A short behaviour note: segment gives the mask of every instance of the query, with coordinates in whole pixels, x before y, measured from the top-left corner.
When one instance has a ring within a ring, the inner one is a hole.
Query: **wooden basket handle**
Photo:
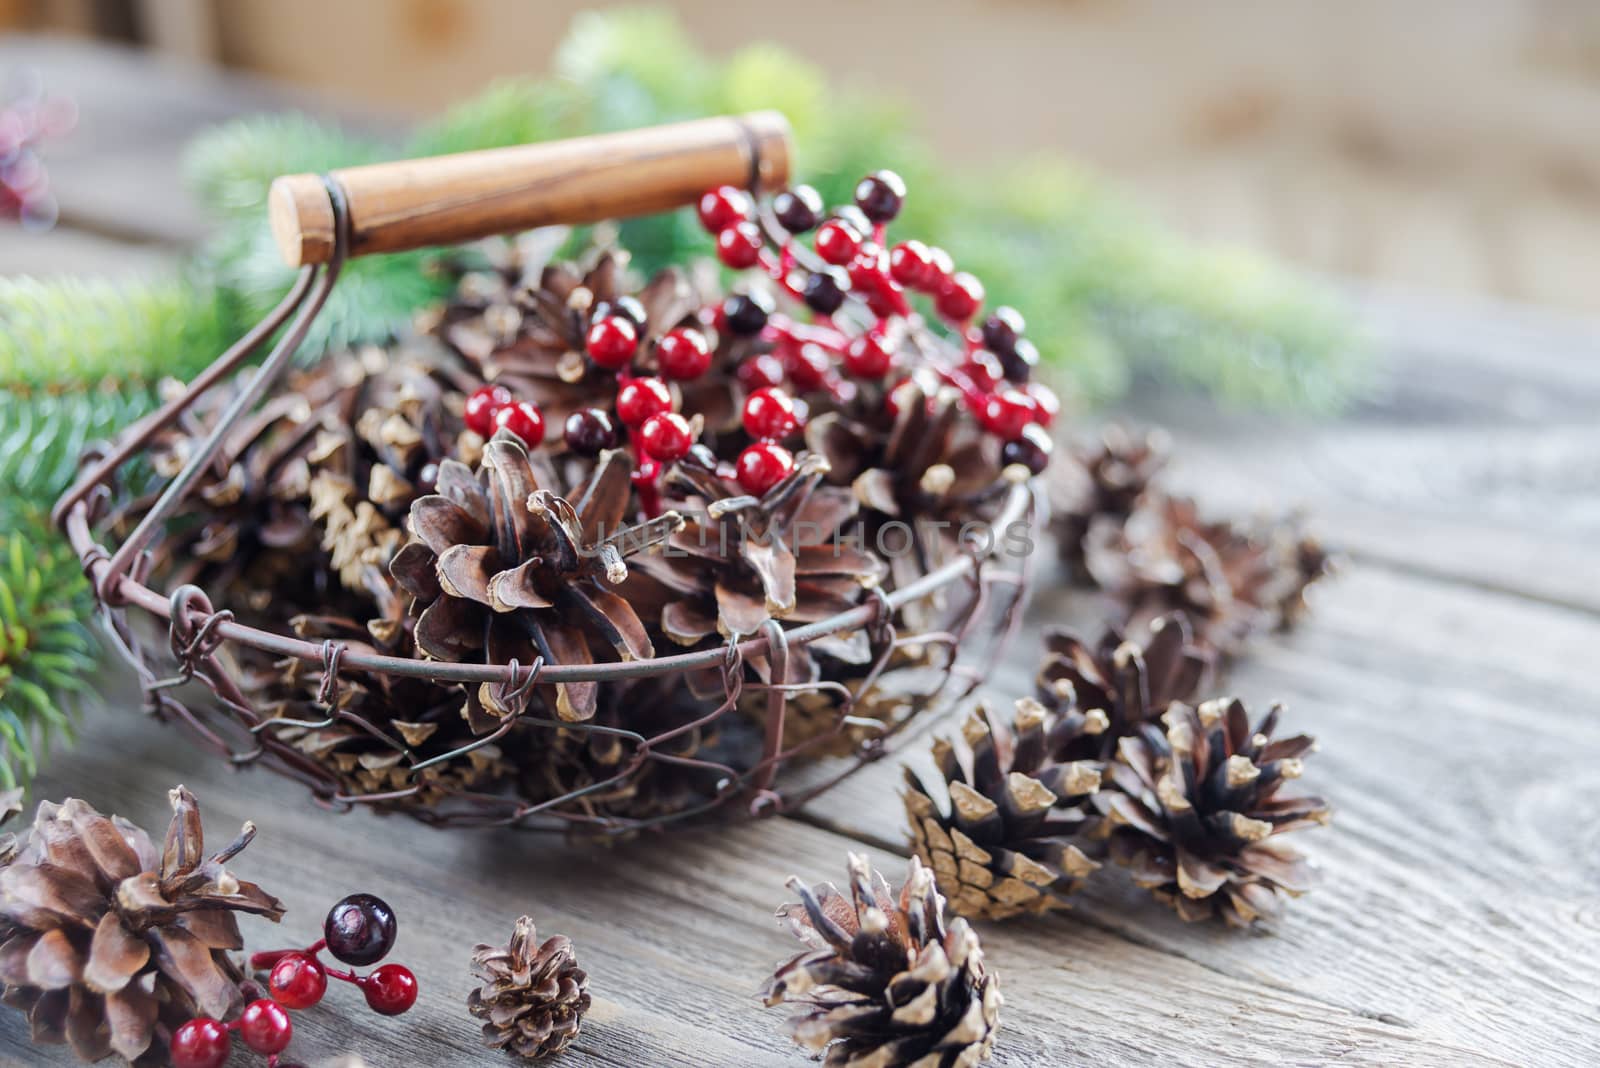
[[[782,114],[770,111],[684,122],[612,134],[335,170],[327,177],[342,187],[350,220],[350,256],[454,243],[543,225],[574,224],[653,213],[686,205],[710,188],[726,184],[757,191],[778,188],[788,182],[791,132]],[[335,245],[335,220],[329,193],[321,176],[304,174],[276,178],[269,193],[270,224],[285,262],[294,267],[329,262]]]

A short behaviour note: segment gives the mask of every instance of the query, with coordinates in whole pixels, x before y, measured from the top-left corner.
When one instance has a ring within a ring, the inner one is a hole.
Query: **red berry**
[[[536,405],[527,401],[519,401],[503,408],[495,415],[495,424],[497,428],[508,430],[517,436],[530,448],[538,446],[542,442],[545,432],[545,421],[542,413]]]
[[[843,221],[835,219],[823,224],[816,232],[815,247],[819,256],[829,264],[840,265],[848,263],[856,256],[862,241],[861,235]]]
[[[273,998],[289,1009],[305,1009],[317,1004],[325,994],[327,986],[327,972],[316,959],[304,953],[291,953],[280,959],[270,970],[267,987]]]
[[[763,244],[760,230],[752,223],[742,222],[719,232],[716,240],[718,258],[727,266],[734,269],[743,269],[751,267],[757,263]]]
[[[513,398],[511,393],[505,386],[489,384],[478,388],[467,399],[465,409],[465,423],[468,429],[486,438],[492,434],[494,427],[494,416],[503,407],[511,402]]]
[[[680,328],[672,331],[661,338],[657,345],[657,360],[662,373],[669,378],[685,380],[698,378],[709,369],[711,362],[711,349],[704,335],[694,330]]]
[[[932,266],[925,279],[922,291],[932,294],[937,294],[944,281],[955,272],[954,263],[949,254],[942,248],[935,246],[928,248],[929,260]]]
[[[639,427],[654,415],[671,411],[673,404],[672,395],[668,387],[659,378],[643,377],[630,380],[619,389],[616,404],[618,416],[627,427]]]
[[[744,191],[732,186],[725,185],[703,194],[698,204],[698,213],[701,223],[709,232],[719,233],[748,219],[752,209],[751,199]]]
[[[1017,439],[1034,419],[1035,407],[1033,400],[1025,394],[1015,389],[1007,389],[986,398],[981,417],[982,424],[991,432],[1006,441]]]
[[[990,353],[984,350],[975,350],[961,368],[981,390],[988,391],[993,390],[1003,377],[1003,372],[1000,362]]]
[[[1001,451],[1002,464],[1006,466],[1021,462],[1031,473],[1040,474],[1048,466],[1053,444],[1048,434],[1039,425],[1028,425],[1018,438],[1005,443]]]
[[[614,370],[627,366],[637,351],[638,343],[638,331],[632,321],[621,315],[610,315],[593,321],[586,336],[586,345],[589,356],[599,366]]]
[[[285,1008],[273,1000],[259,999],[246,1006],[238,1021],[240,1036],[248,1047],[261,1054],[277,1054],[287,1047],[293,1036],[293,1024]]]
[[[873,242],[865,242],[861,246],[857,255],[849,264],[847,269],[852,290],[865,294],[870,294],[883,288],[886,272],[881,248]]]
[[[643,449],[649,457],[664,462],[677,460],[686,454],[693,443],[689,422],[682,416],[671,411],[652,415],[643,425],[640,431],[640,441]]]
[[[982,283],[968,272],[957,272],[941,282],[936,298],[936,307],[941,315],[955,322],[965,322],[971,319],[981,307],[985,294]]]
[[[184,1023],[174,1033],[168,1048],[174,1068],[221,1068],[231,1052],[231,1039],[225,1026],[212,1018],[200,1017]]]
[[[792,434],[799,426],[792,399],[784,392],[771,388],[763,388],[754,392],[746,399],[743,410],[743,425],[751,437],[759,439],[780,440]]]
[[[736,462],[736,478],[741,488],[751,495],[760,496],[764,494],[793,471],[795,464],[793,456],[787,449],[769,442],[760,442],[743,449]]]
[[[783,353],[784,366],[788,377],[799,390],[806,391],[818,389],[825,384],[831,363],[826,351],[814,343],[807,343],[802,345],[786,347]]]
[[[843,361],[847,370],[853,375],[861,378],[874,379],[882,378],[890,370],[892,355],[883,338],[875,333],[867,333],[853,339],[846,350]]]
[[[374,1011],[387,1016],[403,1014],[414,1005],[418,994],[418,984],[412,972],[404,966],[392,963],[383,965],[358,981],[368,1004]]]
[[[783,385],[785,374],[783,361],[768,352],[747,358],[740,364],[736,373],[739,382],[749,393],[764,387],[774,387]]]
[[[1060,410],[1060,403],[1054,391],[1042,383],[1032,382],[1025,387],[1026,394],[1033,401],[1035,409],[1035,421],[1040,425],[1047,428],[1053,424]]]
[[[898,283],[911,289],[921,289],[930,282],[936,270],[931,259],[928,247],[921,242],[913,239],[896,245],[890,253],[889,262],[890,275]]]

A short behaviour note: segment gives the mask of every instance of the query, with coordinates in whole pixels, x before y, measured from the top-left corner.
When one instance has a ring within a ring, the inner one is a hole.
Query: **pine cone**
[[[1105,716],[1097,711],[1086,716],[1071,705],[1052,711],[1029,697],[1016,702],[1015,723],[1010,727],[996,721],[982,704],[966,719],[958,745],[940,737],[933,745],[934,760],[943,782],[932,788],[906,768],[904,798],[916,854],[929,865],[957,914],[976,919],[999,919],[1065,907],[1065,901],[1099,865],[1074,843],[1094,816],[1087,803],[1100,787],[1103,764],[1095,760],[1060,761],[1052,759],[1053,751],[1105,732]]]
[[[491,1048],[504,1049],[522,1059],[533,1060],[560,1053],[578,1036],[583,1016],[591,1005],[587,974],[579,967],[570,939],[556,935],[539,944],[533,920],[525,915],[516,922],[510,943],[502,948],[479,943],[472,960],[482,985],[469,994],[467,1005],[472,1016],[483,1020],[484,1043]]]
[[[1249,637],[1279,621],[1278,605],[1289,587],[1298,581],[1299,568],[1268,535],[1254,534],[1228,522],[1203,522],[1192,499],[1160,498],[1139,509],[1122,524],[1103,517],[1094,521],[1085,543],[1087,566],[1096,583],[1116,600],[1124,624],[1132,634],[1145,634],[1154,618],[1179,610],[1187,616],[1201,645],[1227,656],[1237,655]]]
[[[961,918],[944,925],[944,902],[929,871],[913,857],[906,882],[896,897],[882,876],[870,870],[866,857],[850,856],[851,897],[847,899],[830,883],[808,889],[796,878],[787,884],[802,900],[779,908],[778,917],[810,948],[780,967],[763,992],[765,1004],[798,1003],[804,1011],[788,1020],[788,1031],[797,1045],[821,1057],[826,1065],[886,1068],[955,1068],[989,1059],[1002,1003],[997,978],[986,971],[977,936]]]
[[[1280,787],[1301,774],[1301,757],[1313,749],[1313,739],[1303,735],[1273,740],[1280,709],[1277,705],[1252,729],[1242,702],[1223,698],[1193,707],[1176,703],[1162,716],[1162,727],[1146,723],[1137,735],[1124,739],[1100,799],[1109,817],[1111,857],[1131,868],[1134,879],[1191,921],[1218,916],[1234,927],[1280,912],[1283,894],[1298,895],[1312,887],[1313,868],[1277,835],[1328,821],[1329,808],[1320,797],[1281,795]]]
[[[1051,507],[1050,529],[1056,535],[1058,552],[1076,581],[1086,581],[1085,540],[1096,518],[1104,517],[1119,527],[1134,511],[1169,460],[1170,440],[1164,432],[1154,430],[1138,438],[1115,424],[1106,428],[1095,443],[1075,446],[1048,468],[1048,489]]]
[[[204,854],[199,810],[192,793],[180,786],[170,793],[174,814],[160,853],[145,832],[119,817],[105,817],[78,799],[39,804],[30,836],[0,872],[0,975],[6,1004],[29,1013],[34,1043],[69,1042],[80,1058],[94,1062],[114,1052],[131,1061],[163,1064],[171,1030],[199,1014],[224,1019],[244,1002],[238,985],[245,977],[227,952],[243,948],[234,913],[260,914],[276,922],[283,914],[283,905],[254,884],[239,880],[222,866],[251,842],[256,828],[247,822],[237,840],[208,858]]]
[[[1066,716],[1073,707],[1104,715],[1105,729],[1062,736],[1050,753],[1053,760],[1112,760],[1120,739],[1136,732],[1143,723],[1175,701],[1191,701],[1212,672],[1212,655],[1193,643],[1190,627],[1181,612],[1153,619],[1144,646],[1125,638],[1117,628],[1109,628],[1093,646],[1066,628],[1049,627],[1045,630],[1043,655],[1036,678],[1036,697],[1047,709]]]
[[[673,511],[633,527],[622,526],[631,491],[629,460],[624,452],[603,453],[587,483],[568,500],[540,486],[553,484],[555,476],[531,456],[515,436],[503,430],[485,446],[480,476],[452,459],[440,464],[436,492],[413,502],[409,522],[411,539],[390,562],[391,575],[416,599],[415,640],[421,651],[440,660],[531,664],[538,655],[555,664],[595,663],[596,651],[625,660],[649,659],[655,652],[642,622],[627,600],[605,587],[622,583],[629,572],[624,557],[655,547],[683,524]],[[564,720],[586,720],[595,714],[597,683],[556,683],[550,704]],[[464,714],[477,733],[495,728],[501,715],[522,710],[503,706],[498,686],[487,684],[469,692]]]

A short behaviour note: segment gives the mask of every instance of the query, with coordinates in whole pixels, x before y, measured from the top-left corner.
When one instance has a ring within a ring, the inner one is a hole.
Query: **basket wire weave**
[[[757,634],[711,648],[641,660],[589,664],[456,663],[352,650],[341,641],[314,642],[245,625],[193,584],[161,592],[150,586],[151,544],[222,448],[229,431],[280,382],[337,281],[350,248],[350,216],[340,180],[323,178],[334,216],[336,241],[327,262],[305,265],[279,305],[175,397],[84,459],[82,475],[56,505],[53,515],[75,549],[97,598],[104,627],[114,647],[137,673],[149,714],[178,723],[235,766],[262,763],[309,786],[318,802],[337,809],[360,805],[395,806],[429,824],[463,826],[504,825],[533,830],[574,829],[604,836],[619,835],[728,808],[730,815],[763,816],[793,810],[891,751],[890,741],[913,721],[910,715],[888,722],[851,716],[851,705],[872,691],[896,651],[911,643],[945,650],[931,701],[958,700],[972,690],[980,676],[957,659],[963,643],[999,618],[978,656],[991,664],[1020,624],[1022,602],[1031,577],[1027,554],[1016,569],[1000,566],[998,537],[964,543],[962,554],[890,593],[872,586],[862,604],[822,621],[786,628],[770,618]],[[354,671],[424,679],[443,684],[496,684],[510,707],[537,682],[611,681],[719,668],[724,699],[701,718],[652,736],[602,724],[551,719],[523,712],[506,715],[498,727],[449,752],[421,759],[403,740],[337,703],[342,674]],[[543,801],[464,790],[426,805],[412,804],[424,783],[372,795],[347,793],[334,771],[276,735],[281,728],[318,729],[337,724],[362,732],[398,755],[412,776],[498,741],[516,728],[612,734],[633,747],[614,775]],[[283,334],[202,443],[121,545],[109,550],[97,540],[95,525],[112,499],[116,474],[203,395],[232,375],[281,328]],[[328,713],[323,721],[272,717],[253,705],[221,656],[225,642],[314,664],[321,670],[318,703]],[[579,804],[586,795],[623,785],[652,761],[695,767],[717,775],[715,794],[688,808],[638,818],[594,814]],[[865,629],[873,657],[855,695],[837,681],[792,684],[751,680],[743,665],[749,656],[767,657],[772,680],[783,679],[790,650],[824,636]],[[744,769],[663,750],[675,739],[734,712],[742,693],[765,690],[762,757]],[[836,693],[842,702],[832,729],[786,748],[783,744],[787,699],[799,691]],[[876,732],[819,779],[784,788],[776,779],[784,764],[854,728]],[[969,587],[957,610],[940,631],[900,636],[893,620],[901,607],[963,581]],[[991,531],[1038,525],[1040,505],[1032,483],[1010,484]],[[171,672],[128,616],[131,608],[165,623]]]

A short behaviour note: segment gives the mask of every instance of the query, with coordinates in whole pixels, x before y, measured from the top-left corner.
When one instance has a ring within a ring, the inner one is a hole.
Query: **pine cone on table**
[[[913,857],[907,880],[897,895],[862,855],[850,855],[850,897],[827,882],[809,889],[796,878],[787,884],[802,900],[779,908],[778,917],[810,948],[780,967],[762,993],[768,1007],[791,1002],[803,1010],[787,1022],[795,1044],[820,1057],[826,1065],[885,1068],[957,1068],[990,1058],[1002,1001],[996,977],[987,971],[977,937],[962,918],[945,925],[943,901],[931,873]]]
[[[1103,517],[1116,526],[1125,521],[1145,498],[1158,475],[1166,466],[1170,453],[1170,438],[1162,431],[1151,431],[1139,437],[1116,425],[1107,427],[1096,442],[1072,446],[1047,469],[1047,486],[1051,508],[1050,530],[1056,535],[1058,551],[1075,581],[1086,582],[1085,539],[1097,519]]]
[[[623,452],[601,455],[588,481],[567,499],[544,487],[556,484],[554,475],[511,434],[503,430],[485,445],[480,475],[450,459],[440,464],[435,492],[412,503],[409,521],[411,539],[390,562],[390,574],[415,600],[414,640],[423,653],[445,661],[531,664],[540,655],[550,664],[591,664],[600,656],[627,660],[653,657],[653,644],[632,605],[612,589],[628,576],[626,557],[655,548],[683,524],[673,511],[634,526],[623,526],[631,492],[630,463]],[[502,715],[522,710],[505,706],[499,685],[487,683],[469,693],[464,713],[476,732],[491,730]],[[550,704],[564,720],[585,720],[595,714],[597,683],[556,683]]]
[[[1219,917],[1231,926],[1245,926],[1280,912],[1285,895],[1298,896],[1312,886],[1313,869],[1298,851],[1278,838],[1283,833],[1327,822],[1330,810],[1322,798],[1284,794],[1281,787],[1302,774],[1301,758],[1315,747],[1308,735],[1273,739],[1281,709],[1275,706],[1252,728],[1244,705],[1234,698],[1189,705],[1173,704],[1162,717],[1161,725],[1145,724],[1137,734],[1124,739],[1101,796],[1110,829],[1110,856],[1131,869],[1132,877],[1190,921]]]
[[[4,1004],[27,1012],[35,1044],[69,1043],[80,1058],[93,1062],[114,1053],[139,1064],[164,1063],[171,1031],[199,1014],[223,1020],[243,1005],[242,972],[228,954],[243,947],[235,916],[242,913],[281,919],[283,904],[254,884],[237,879],[223,866],[249,844],[256,828],[248,822],[234,842],[207,858],[196,798],[181,785],[170,793],[174,814],[159,852],[145,831],[118,817],[105,817],[78,799],[39,804],[30,834],[0,870],[0,981],[5,985]]]
[[[557,935],[539,943],[533,919],[525,915],[517,920],[509,943],[503,947],[478,943],[473,956],[474,969],[483,983],[469,994],[467,1005],[472,1016],[482,1020],[485,1045],[511,1053],[521,1059],[534,1060],[562,1052],[579,1034],[582,1018],[591,1005],[586,972],[579,967],[570,939]]]
[[[1080,848],[1077,840],[1094,817],[1089,803],[1100,788],[1103,764],[1096,760],[1057,761],[1050,754],[1082,737],[1103,735],[1106,725],[1103,713],[1083,714],[1071,706],[1050,710],[1029,697],[1017,701],[1014,722],[1008,726],[981,705],[966,719],[958,742],[936,739],[932,754],[942,782],[930,786],[907,767],[903,794],[916,854],[928,864],[957,914],[976,919],[1000,919],[1059,908],[1099,865]]]

